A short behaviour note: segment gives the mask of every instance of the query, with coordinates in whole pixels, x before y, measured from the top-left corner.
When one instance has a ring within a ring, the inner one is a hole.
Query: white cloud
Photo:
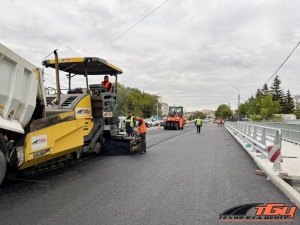
[[[167,3],[116,41],[93,56],[103,58],[121,68],[124,72],[120,77],[120,82],[128,86],[135,87],[154,94],[160,93],[163,97],[163,101],[172,104],[177,99],[176,104],[187,106],[188,110],[192,108],[197,109],[210,108],[215,110],[220,103],[228,103],[227,98],[231,99],[231,107],[236,108],[238,91],[230,86],[232,84],[239,88],[242,98],[247,98],[270,77],[300,40],[300,16],[298,12],[300,1],[250,1],[230,0],[226,1],[170,0]],[[129,1],[114,0],[106,1],[49,1],[43,0],[21,1],[10,1],[0,0],[1,7],[0,42],[36,65],[40,65],[45,56],[57,48],[60,57],[90,56],[137,22],[163,2],[164,0],[147,1],[143,0]],[[278,73],[281,79],[284,90],[290,89],[293,95],[299,93],[299,62],[300,50],[298,48]],[[84,86],[85,82],[83,78],[76,77],[73,81],[73,86]],[[90,82],[101,82],[102,77],[93,78]],[[62,80],[67,81],[65,74],[61,73]],[[47,74],[54,74],[51,70],[47,69]],[[68,86],[63,81],[61,85]],[[48,79],[55,80],[47,75]]]

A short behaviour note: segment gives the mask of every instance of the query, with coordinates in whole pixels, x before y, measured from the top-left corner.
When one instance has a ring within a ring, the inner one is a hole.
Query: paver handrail
[[[279,129],[262,126],[255,125],[251,124],[240,123],[236,123],[226,122],[225,127],[235,135],[246,143],[246,147],[252,147],[252,152],[256,152],[257,149],[261,152],[260,156],[262,159],[267,158],[273,163],[273,170],[278,171],[282,170],[280,162],[282,162],[281,151],[281,143],[282,139],[281,130]],[[272,130],[274,134],[274,139],[272,140],[268,139],[266,135],[269,135],[265,132]],[[273,142],[272,145],[267,145],[266,140]],[[253,126],[253,131],[251,130]]]

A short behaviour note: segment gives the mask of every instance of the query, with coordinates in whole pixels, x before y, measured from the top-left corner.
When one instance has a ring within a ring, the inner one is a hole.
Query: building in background
[[[158,102],[162,104],[162,96],[157,96],[157,98]]]
[[[299,108],[300,100],[300,95],[298,94],[293,96],[295,107],[295,109],[298,109]]]
[[[213,110],[208,109],[204,109],[203,108],[202,113],[206,115],[206,117],[213,118],[215,117],[215,111]]]
[[[169,111],[169,108],[167,103],[163,102],[161,103],[162,105],[162,112],[163,116],[167,116]]]

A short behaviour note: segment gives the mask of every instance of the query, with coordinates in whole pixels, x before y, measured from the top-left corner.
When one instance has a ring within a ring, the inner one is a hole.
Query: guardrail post
[[[243,135],[243,142],[246,143],[247,141],[246,137]]]
[[[253,145],[251,152],[256,152],[256,144],[254,142]]]
[[[254,125],[253,135],[253,139],[257,141],[257,126]]]
[[[264,128],[262,128],[261,137],[260,143],[264,145],[266,145],[266,129]]]
[[[240,130],[238,133],[238,138],[241,139],[242,139],[242,136]]]
[[[251,138],[251,129],[252,127],[249,123],[248,128],[248,134]]]
[[[264,145],[266,145],[266,128],[262,128],[261,137],[261,139],[260,143]],[[262,151],[260,157],[262,159],[266,159],[267,157]]]

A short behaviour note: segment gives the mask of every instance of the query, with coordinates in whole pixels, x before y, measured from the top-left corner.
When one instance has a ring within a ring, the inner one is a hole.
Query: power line
[[[299,45],[300,43],[299,41],[298,43],[292,51],[288,56],[279,67],[267,80],[261,87],[260,90],[262,90],[265,84],[266,84],[270,81],[272,80],[272,79],[278,72],[285,63],[290,57]],[[253,94],[250,95],[253,96],[257,93],[255,91]]]
[[[264,84],[261,88],[262,89],[264,85],[268,83],[277,73],[289,58],[293,53],[299,45],[300,43],[300,42],[299,42],[289,55],[279,67],[273,74]]]
[[[96,55],[95,54],[102,50],[109,45],[118,39],[133,28],[141,22],[152,14],[166,3],[170,0],[167,0],[164,2],[148,14],[139,21],[132,26],[121,34],[107,44],[90,56]]]
[[[48,82],[52,83],[52,84],[56,85],[56,83],[47,78],[44,77],[44,79]],[[67,89],[69,89],[63,86],[61,86],[62,88]]]
[[[53,78],[54,78],[56,77],[49,74],[45,73],[44,74],[49,76]],[[60,82],[64,82],[65,84],[69,84],[69,83],[65,81],[60,79]],[[75,88],[75,86],[71,85],[71,86]]]

